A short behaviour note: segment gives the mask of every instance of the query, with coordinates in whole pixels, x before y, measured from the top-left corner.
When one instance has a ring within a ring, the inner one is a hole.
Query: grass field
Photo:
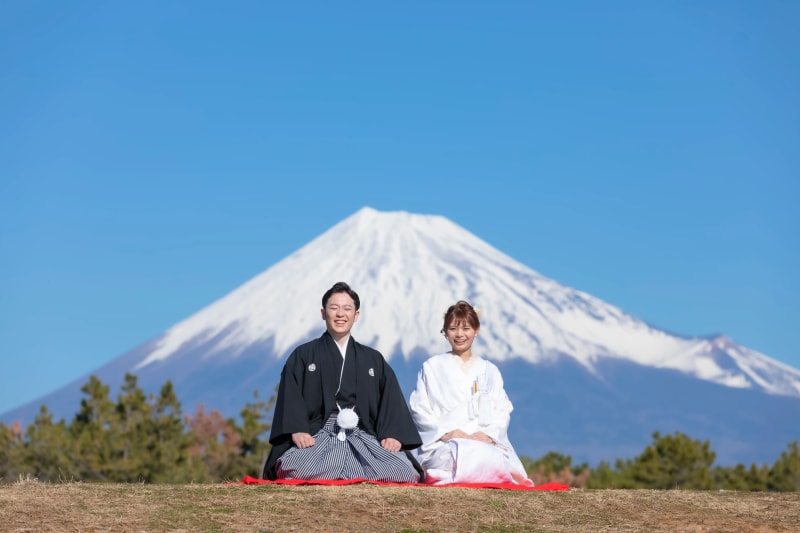
[[[76,531],[261,531],[266,532],[303,531],[363,531],[422,532],[457,531],[500,532],[527,531],[556,532],[592,531],[623,532],[725,531],[738,532],[800,532],[800,493],[761,493],[629,490],[571,490],[567,492],[539,492],[417,487],[389,487],[364,484],[338,487],[322,486],[250,486],[227,484],[165,485],[79,483],[45,483],[29,480],[0,486],[0,530],[7,532]]]

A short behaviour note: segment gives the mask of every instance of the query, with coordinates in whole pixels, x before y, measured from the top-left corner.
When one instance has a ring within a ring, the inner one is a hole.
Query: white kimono
[[[426,472],[428,482],[436,484],[459,483],[512,483],[533,485],[507,437],[507,431],[513,407],[503,387],[502,375],[494,364],[474,354],[466,364],[458,357],[448,352],[431,357],[425,361],[418,375],[416,388],[410,396],[410,406],[413,418],[424,444],[413,452]],[[468,434],[480,431],[491,437],[495,442],[491,444],[469,439],[452,439],[446,442],[439,440],[442,435],[458,428]]]

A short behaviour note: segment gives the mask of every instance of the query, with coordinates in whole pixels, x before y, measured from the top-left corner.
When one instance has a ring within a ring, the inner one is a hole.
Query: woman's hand
[[[483,442],[490,444],[494,444],[494,440],[489,436],[482,432],[476,432],[468,436],[469,439],[475,440]]]
[[[443,435],[439,440],[445,442],[455,438],[460,438],[465,439],[470,438],[470,435],[459,429],[455,429]]]

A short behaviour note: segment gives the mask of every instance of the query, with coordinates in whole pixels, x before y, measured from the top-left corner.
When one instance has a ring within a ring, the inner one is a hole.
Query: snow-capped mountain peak
[[[155,343],[154,348],[135,367],[139,369],[201,346],[204,357],[235,357],[257,342],[271,346],[272,357],[282,358],[299,342],[319,335],[325,326],[320,314],[322,294],[336,281],[347,281],[361,296],[361,315],[352,332],[355,338],[380,350],[388,358],[435,354],[449,348],[440,331],[445,308],[461,298],[481,309],[481,333],[476,342],[477,350],[496,362],[518,358],[536,364],[568,356],[592,372],[603,358],[620,359],[655,368],[670,369],[729,387],[752,388],[773,394],[800,396],[800,372],[725,338],[682,338],[659,330],[594,297],[562,285],[533,271],[444,217],[403,212],[381,212],[365,207],[225,296],[169,329]]]

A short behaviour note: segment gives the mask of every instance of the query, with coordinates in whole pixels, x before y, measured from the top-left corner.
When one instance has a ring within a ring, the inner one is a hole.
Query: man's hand
[[[400,451],[401,444],[398,440],[388,437],[381,440],[381,446],[388,451],[392,452],[396,452]]]
[[[315,445],[315,440],[309,433],[300,432],[292,434],[292,440],[295,445],[299,448],[307,448]]]
[[[475,440],[486,443],[493,444],[494,440],[489,436],[482,432],[476,432],[468,436],[469,439]]]
[[[470,438],[470,435],[459,429],[455,429],[443,435],[439,440],[446,442],[452,439],[457,438],[461,438],[465,439]]]

